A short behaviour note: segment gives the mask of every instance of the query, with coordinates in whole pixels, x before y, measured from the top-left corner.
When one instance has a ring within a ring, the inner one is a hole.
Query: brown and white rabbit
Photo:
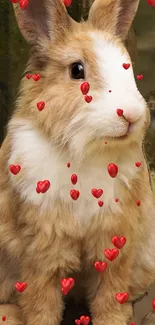
[[[10,310],[5,304],[15,301],[22,311],[24,325],[59,325],[61,320],[64,306],[61,284],[62,278],[75,277],[75,285],[69,294],[81,294],[87,298],[94,325],[127,325],[132,313],[131,301],[143,294],[155,278],[155,209],[154,200],[149,181],[149,176],[142,148],[143,139],[150,122],[150,117],[147,105],[136,86],[130,58],[124,46],[124,42],[138,7],[138,0],[95,0],[91,8],[87,22],[78,23],[70,19],[62,0],[29,0],[28,8],[22,9],[15,3],[15,12],[20,29],[32,48],[31,55],[27,69],[33,76],[29,80],[24,77],[21,82],[20,89],[15,111],[8,125],[7,135],[1,149],[0,160],[0,294],[1,310]],[[112,241],[113,236],[125,236],[126,243],[114,261],[109,261],[104,254],[104,250],[114,248]],[[89,82],[90,88],[87,99],[89,104],[79,88],[84,81]],[[93,265],[97,261],[106,261],[108,266],[104,272],[98,272]],[[129,293],[127,303],[121,304],[116,300],[116,293]],[[15,290],[15,282],[27,282],[27,288],[21,294]],[[47,180],[46,184],[50,188],[44,193],[39,193],[37,182]],[[7,324],[21,324],[20,315],[18,320],[18,310],[14,310],[14,315]],[[118,173],[110,176],[108,169],[109,164],[118,165]],[[99,189],[104,189],[102,195],[97,199],[91,194],[94,187],[99,197]],[[72,174],[77,174],[78,180],[74,186],[71,181]],[[46,103],[44,109],[39,110],[36,105],[42,101]],[[76,201],[71,198],[70,193],[79,196]]]

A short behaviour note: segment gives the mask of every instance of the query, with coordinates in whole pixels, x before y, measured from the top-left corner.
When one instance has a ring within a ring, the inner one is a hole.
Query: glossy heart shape
[[[37,184],[36,191],[39,195],[39,193],[44,193],[49,189],[50,185],[50,181],[46,180],[42,181],[38,181]]]
[[[104,272],[106,269],[108,265],[106,262],[104,262],[96,261],[94,264],[95,269],[99,272]]]
[[[118,166],[116,164],[112,163],[111,162],[108,166],[108,172],[111,177],[114,178],[117,176],[118,172]]]
[[[16,175],[20,172],[21,168],[20,165],[13,165],[13,164],[9,166],[9,168],[12,174]]]
[[[80,320],[83,325],[88,325],[90,321],[90,317],[88,316],[82,316],[81,315]]]
[[[79,198],[80,192],[77,190],[72,189],[71,191],[70,189],[70,195],[73,200],[77,200]]]
[[[122,236],[115,236],[113,237],[112,238],[112,243],[119,249],[120,249],[124,246],[126,242],[126,238]]]
[[[117,301],[121,304],[125,303],[128,299],[129,298],[129,294],[126,292],[122,292],[124,293],[116,293],[115,297]]]
[[[130,65],[129,63],[123,63],[123,65],[122,65],[125,70],[129,69]]]
[[[87,82],[83,82],[80,87],[82,94],[85,95],[89,92],[90,86],[91,85]]]
[[[27,288],[27,283],[25,282],[16,282],[15,285],[16,290],[21,293],[22,292]]]
[[[102,197],[100,196],[103,194],[103,190],[101,189],[100,189],[93,188],[91,191],[92,195],[96,198]]]
[[[104,254],[107,259],[111,261],[115,260],[119,254],[119,250],[117,248],[109,249],[108,248],[104,250]]]
[[[75,283],[74,278],[63,278],[61,281],[62,288],[61,289],[63,294],[65,295],[69,294],[68,293],[73,287]]]

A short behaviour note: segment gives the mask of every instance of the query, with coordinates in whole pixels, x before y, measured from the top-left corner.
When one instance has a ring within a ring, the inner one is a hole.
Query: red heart
[[[101,189],[100,189],[93,188],[91,191],[92,195],[96,198],[102,197],[100,196],[103,194],[103,190]]]
[[[76,174],[72,174],[71,179],[72,184],[75,185],[77,182],[78,178]]]
[[[141,166],[141,162],[136,162],[135,165],[136,167],[140,167]]]
[[[125,70],[129,69],[130,65],[129,63],[123,63],[123,65],[122,65],[124,69],[127,69]]]
[[[6,320],[6,316],[2,316],[2,321],[5,321]]]
[[[137,75],[137,79],[140,80],[142,80],[144,77],[142,74],[141,75]]]
[[[26,74],[26,78],[29,79],[31,79],[32,75],[30,74]]]
[[[24,9],[28,6],[29,2],[28,0],[20,0],[20,2],[19,3],[21,8]]]
[[[122,116],[123,114],[123,110],[121,109],[117,109],[116,111],[118,116]]]
[[[125,303],[128,299],[129,298],[129,294],[126,292],[122,293],[116,293],[115,297],[117,301],[121,304]]]
[[[130,325],[136,325],[136,322],[131,322]]]
[[[70,195],[73,200],[77,200],[79,198],[80,192],[77,190],[72,189],[71,191],[70,189]]]
[[[19,0],[11,0],[12,3],[18,3]]]
[[[32,77],[34,81],[38,81],[40,78],[41,77],[40,74],[36,74],[32,75]]]
[[[147,0],[148,4],[151,6],[155,6],[155,0]]]
[[[99,272],[104,272],[106,269],[108,265],[106,262],[104,262],[96,261],[94,264],[95,269]]]
[[[20,282],[22,283],[16,282],[15,285],[16,290],[19,292],[23,292],[27,287],[27,283],[25,282]]]
[[[116,164],[112,163],[111,162],[108,166],[108,172],[111,177],[114,178],[117,176],[118,172],[118,166]]]
[[[37,184],[36,191],[39,195],[39,193],[44,193],[49,189],[50,185],[50,181],[46,180],[42,181],[38,181]]]
[[[139,206],[141,205],[141,201],[139,200],[138,199],[136,203],[138,207]]]
[[[91,85],[87,82],[83,82],[80,87],[82,94],[85,95],[89,92],[90,86]]]
[[[70,168],[70,162],[68,162],[67,165],[68,168]]]
[[[119,250],[117,248],[109,249],[108,248],[104,250],[104,254],[107,259],[111,261],[112,261],[117,258],[117,257],[119,254]]]
[[[16,175],[20,172],[21,168],[20,165],[13,165],[13,164],[9,166],[9,168],[12,174]]]
[[[75,283],[74,278],[63,278],[61,281],[62,288],[61,289],[64,295],[67,295],[68,293],[73,287]]]
[[[117,197],[115,200],[116,204],[119,200]]]
[[[84,98],[87,103],[90,103],[92,100],[92,96],[86,95]]]
[[[104,204],[104,202],[100,200],[99,199],[98,204],[101,208]]]
[[[152,302],[152,306],[155,311],[155,298]]]
[[[39,102],[38,101],[37,106],[38,110],[41,111],[43,110],[45,106],[45,102],[43,101]]]
[[[63,0],[64,5],[67,7],[69,7],[71,5],[72,1],[73,0]]]
[[[76,319],[75,322],[76,325],[80,325],[81,324],[81,320],[80,319]]]
[[[88,325],[90,321],[90,317],[88,316],[82,316],[81,315],[80,320],[83,325]]]
[[[112,239],[112,243],[119,249],[120,249],[124,246],[126,242],[126,238],[122,236],[114,236]]]

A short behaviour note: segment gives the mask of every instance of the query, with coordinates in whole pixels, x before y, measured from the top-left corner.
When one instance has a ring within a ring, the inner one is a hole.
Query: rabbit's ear
[[[95,0],[90,10],[88,19],[93,25],[95,27],[101,30],[107,31],[110,33],[119,37],[123,40],[125,40],[129,31],[131,25],[136,13],[139,4],[139,0]]]
[[[73,21],[69,15],[68,15],[65,7],[62,0],[29,0],[29,4],[25,9],[21,9],[18,3],[14,5],[15,13],[18,24],[21,31],[24,37],[30,44],[35,45],[39,42],[40,44],[40,40],[44,38],[52,40],[56,38],[57,34],[61,35],[62,38],[66,30],[70,29],[73,23]]]

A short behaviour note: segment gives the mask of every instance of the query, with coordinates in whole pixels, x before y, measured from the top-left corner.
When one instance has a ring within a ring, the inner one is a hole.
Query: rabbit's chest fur
[[[29,128],[27,123],[25,126],[19,127],[12,136],[12,152],[8,164],[17,164],[21,165],[21,171],[17,176],[10,174],[13,186],[20,192],[21,197],[28,202],[38,206],[44,210],[51,209],[55,201],[61,200],[62,204],[67,204],[75,220],[88,225],[92,217],[102,211],[103,214],[110,211],[114,213],[122,212],[120,203],[124,198],[124,193],[122,184],[129,188],[128,180],[134,177],[137,171],[134,163],[136,158],[133,152],[129,157],[124,155],[123,160],[113,153],[103,158],[93,157],[86,162],[83,167],[79,168],[76,160],[71,161],[70,158],[60,153],[58,149],[54,149],[51,144],[41,137],[37,130]],[[49,180],[51,185],[48,191],[44,194],[36,192],[37,181]],[[111,178],[107,170],[108,163],[116,163],[119,167],[119,172],[117,178]],[[104,193],[99,199],[95,198],[91,193],[92,188],[103,189]],[[77,201],[72,200],[70,193],[71,188],[80,191],[80,195]],[[71,175],[75,173],[78,177],[78,181],[76,185],[71,184]],[[98,204],[98,200],[102,200],[104,204],[101,208]],[[70,162],[70,168],[67,167],[67,162]],[[119,202],[114,202],[117,197]]]

